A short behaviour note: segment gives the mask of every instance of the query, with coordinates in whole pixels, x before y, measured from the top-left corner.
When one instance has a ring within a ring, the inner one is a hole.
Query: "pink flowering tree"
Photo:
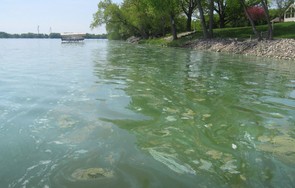
[[[261,22],[265,21],[265,13],[263,8],[259,6],[251,6],[253,7],[248,7],[247,10],[253,21],[257,23],[261,23]]]

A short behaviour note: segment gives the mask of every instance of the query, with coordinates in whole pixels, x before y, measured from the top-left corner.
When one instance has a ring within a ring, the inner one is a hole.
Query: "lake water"
[[[59,40],[39,40],[11,39],[0,41],[0,187],[46,188],[67,187],[75,188],[106,187],[177,187],[285,187],[295,187],[295,62],[225,54],[200,52],[187,49],[162,48],[129,44],[104,40],[87,40],[83,43],[62,44]]]

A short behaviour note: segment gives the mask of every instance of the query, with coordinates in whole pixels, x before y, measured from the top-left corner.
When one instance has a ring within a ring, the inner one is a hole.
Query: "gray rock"
[[[141,38],[133,36],[131,36],[131,37],[126,40],[126,41],[130,43],[134,43],[137,44],[141,39]]]
[[[183,46],[186,47],[191,48],[199,50],[205,50],[219,52],[225,52],[239,54],[244,54],[265,57],[290,60],[295,60],[294,45],[295,47],[295,39],[287,39],[265,40],[260,41],[256,40],[246,40],[242,41],[235,39],[216,39],[212,39],[210,40],[198,39],[187,43]]]

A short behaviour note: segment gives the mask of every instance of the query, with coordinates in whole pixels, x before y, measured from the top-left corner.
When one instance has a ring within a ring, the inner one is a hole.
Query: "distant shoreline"
[[[61,34],[59,33],[42,34],[32,33],[13,34],[11,34],[5,32],[1,32],[0,30],[0,40],[1,38],[6,39],[12,38],[16,39],[20,38],[21,39],[56,39],[61,39]],[[94,34],[86,33],[84,38],[87,39],[107,39],[107,34]]]

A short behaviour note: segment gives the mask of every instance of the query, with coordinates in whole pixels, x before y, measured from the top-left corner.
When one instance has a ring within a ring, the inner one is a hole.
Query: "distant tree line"
[[[98,10],[93,16],[92,28],[105,24],[109,39],[125,39],[131,36],[137,36],[145,39],[153,37],[164,36],[169,32],[173,37],[173,39],[177,39],[177,32],[190,31],[197,29],[202,30],[204,38],[213,38],[213,28],[237,27],[246,26],[252,26],[253,31],[259,39],[261,35],[256,31],[256,26],[260,24],[268,24],[268,38],[272,40],[272,34],[271,19],[278,17],[282,18],[284,10],[295,0],[276,0],[272,1],[268,0],[123,0],[123,3],[119,5],[109,0],[102,0],[98,5]]]
[[[56,33],[44,34],[29,33],[15,34],[11,34],[4,32],[0,32],[0,38],[42,38],[46,39],[49,38],[53,39],[57,39],[61,38],[61,34],[60,33]],[[105,39],[107,38],[107,34],[92,34],[86,33],[85,38],[88,39]]]

